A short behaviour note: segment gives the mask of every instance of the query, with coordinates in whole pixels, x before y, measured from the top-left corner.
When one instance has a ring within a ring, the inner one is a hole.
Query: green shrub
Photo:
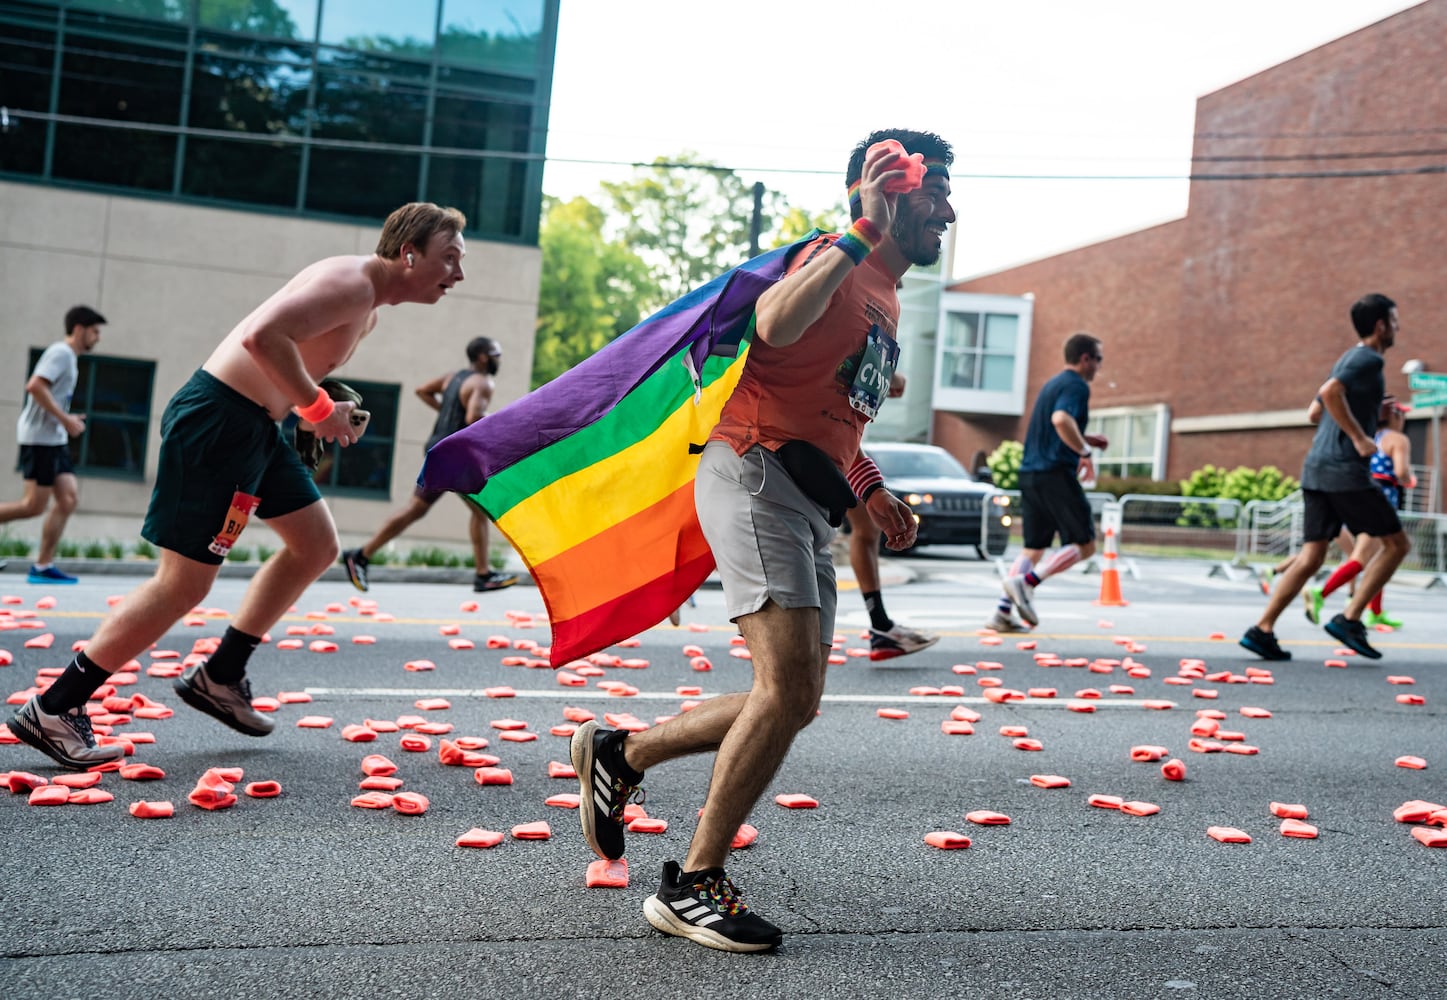
[[[134,550],[135,555],[139,558],[146,559],[153,559],[157,558],[157,550],[155,546],[146,539],[142,538],[137,541]]]
[[[57,547],[57,554],[59,558],[68,559],[74,559],[80,556],[81,548],[78,542],[67,540],[62,540]]]
[[[81,548],[83,556],[88,559],[101,559],[105,558],[107,551],[105,543],[98,540],[92,540],[82,543]]]
[[[435,546],[414,548],[407,554],[406,565],[411,566],[443,567],[448,568],[461,568],[464,564],[462,557]]]
[[[107,543],[106,548],[106,554],[108,558],[117,560],[124,559],[126,552],[125,546],[121,541],[112,540]]]
[[[226,556],[227,561],[236,562],[246,562],[250,561],[252,554],[249,548],[241,546],[233,546],[228,552]]]
[[[1101,476],[1094,491],[1110,493],[1118,499],[1126,494],[1138,494],[1158,496],[1179,496],[1180,484],[1174,480],[1155,480],[1143,477],[1133,477],[1125,478],[1110,476]]]
[[[1241,465],[1229,472],[1209,464],[1192,473],[1189,479],[1181,482],[1181,496],[1222,498],[1239,501],[1243,505],[1254,500],[1267,501],[1279,501],[1299,489],[1299,483],[1292,477],[1285,475],[1276,466],[1266,466],[1257,471]],[[1218,508],[1213,505],[1198,504],[1185,506],[1176,524],[1184,526],[1217,527],[1235,527],[1235,518],[1218,516]]]
[[[1019,470],[1023,455],[1023,443],[1014,440],[1004,442],[987,457],[986,462],[991,472],[993,484],[1001,489],[1014,490],[1019,488]]]
[[[257,554],[258,562],[264,563],[274,554],[276,550],[264,544],[259,544],[257,548]]]
[[[0,557],[28,557],[34,547],[34,543],[17,537],[13,537],[8,535],[0,536]]]

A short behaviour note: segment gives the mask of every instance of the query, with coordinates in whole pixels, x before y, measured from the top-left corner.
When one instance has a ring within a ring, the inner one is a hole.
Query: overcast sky
[[[864,3],[857,0],[737,0],[717,5],[675,0],[562,0],[544,190],[557,196],[596,195],[599,180],[626,178],[629,167],[566,160],[635,162],[692,150],[786,194],[793,204],[815,212],[842,203],[842,171],[852,145],[876,127],[936,130],[955,145],[954,206],[959,217],[954,274],[965,278],[1174,219],[1185,214],[1195,99],[1414,5],[1403,0],[1075,0],[913,0],[903,3]]]

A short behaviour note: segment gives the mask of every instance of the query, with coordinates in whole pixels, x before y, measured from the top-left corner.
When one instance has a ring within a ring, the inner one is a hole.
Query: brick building
[[[1431,371],[1447,371],[1447,292],[1442,235],[1447,206],[1447,0],[1431,0],[1199,99],[1188,210],[1183,219],[953,285],[942,296],[931,438],[964,460],[1007,439],[1023,439],[1030,405],[1043,382],[1062,368],[1061,348],[1067,335],[1082,328],[1103,338],[1106,362],[1093,387],[1092,427],[1112,436],[1101,471],[1175,479],[1203,465],[1275,465],[1296,476],[1311,437],[1304,410],[1340,353],[1357,341],[1347,314],[1352,302],[1365,292],[1381,291],[1399,302],[1403,333],[1387,358],[1387,391],[1410,397],[1403,363],[1418,358]],[[1415,462],[1432,466],[1430,412],[1408,417]]]

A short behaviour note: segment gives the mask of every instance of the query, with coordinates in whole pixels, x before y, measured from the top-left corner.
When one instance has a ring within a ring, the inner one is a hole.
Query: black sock
[[[40,697],[40,707],[46,713],[56,715],[67,713],[84,705],[96,690],[109,681],[110,675],[92,661],[82,651],[77,653],[63,673]]]
[[[886,632],[893,628],[894,623],[885,610],[880,590],[862,592],[865,605],[870,617],[872,627],[877,630]]]
[[[260,643],[261,638],[241,632],[233,627],[228,627],[215,651],[206,662],[205,669],[211,679],[222,684],[235,684],[243,678],[249,657]]]
[[[613,741],[612,758],[612,764],[618,775],[629,784],[639,784],[644,777],[643,772],[635,771],[627,762],[624,750],[624,742],[627,737],[627,730],[618,730],[619,736]]]

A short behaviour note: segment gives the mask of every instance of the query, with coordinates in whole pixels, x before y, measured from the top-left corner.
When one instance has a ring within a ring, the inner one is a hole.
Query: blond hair
[[[394,210],[386,219],[375,250],[376,254],[385,259],[395,259],[400,255],[403,244],[410,243],[423,252],[434,234],[445,231],[451,238],[466,228],[466,219],[462,212],[454,208],[441,206],[428,202],[413,202]]]

